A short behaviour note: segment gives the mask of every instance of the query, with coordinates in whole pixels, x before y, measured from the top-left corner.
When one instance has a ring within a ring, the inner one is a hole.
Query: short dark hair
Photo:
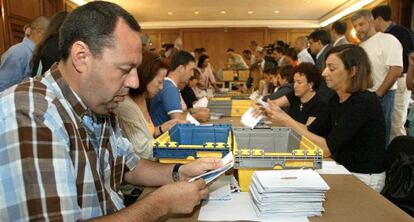
[[[232,48],[228,48],[226,52],[234,52],[234,49]]]
[[[205,61],[205,60],[209,58],[209,56],[205,55],[201,55],[198,60],[197,68],[198,66],[198,68],[202,68],[202,66]]]
[[[382,6],[378,6],[373,9],[372,9],[371,13],[372,13],[374,19],[379,18],[377,17],[381,17],[386,21],[390,21],[391,19],[391,8],[387,5],[380,5]]]
[[[139,80],[139,87],[135,89],[130,88],[129,93],[132,96],[137,96],[143,94],[146,90],[147,86],[156,76],[161,69],[167,69],[168,71],[168,66],[163,62],[159,55],[156,54],[152,52],[146,51],[144,51],[143,54],[142,61],[141,65],[138,66],[137,71],[138,76]]]
[[[322,45],[326,45],[330,43],[331,41],[331,39],[329,33],[325,30],[317,30],[313,32],[308,36],[308,39],[310,39],[315,42],[320,41],[321,41]]]
[[[289,81],[287,82],[292,82],[293,80],[294,69],[293,66],[289,65],[284,66],[280,67],[277,74],[281,76],[282,79],[285,79]]]
[[[193,74],[190,78],[189,80],[200,79],[201,77],[201,73],[199,69],[195,68],[194,70],[193,68]]]
[[[166,43],[164,48],[166,52],[167,51],[170,49],[174,48],[174,44],[170,43]]]
[[[277,67],[275,63],[271,62],[265,62],[264,64],[263,73],[268,74],[273,74],[277,72]]]
[[[314,65],[310,63],[300,63],[299,65],[295,67],[294,72],[294,74],[299,73],[300,75],[304,75],[307,80],[309,83],[313,83],[312,89],[315,90],[317,90],[319,86],[321,77],[321,75],[317,67]]]
[[[371,66],[369,58],[365,50],[359,46],[351,44],[347,44],[334,47],[328,51],[324,61],[332,54],[334,54],[341,60],[344,65],[345,69],[349,72],[355,71],[355,75],[351,77],[351,82],[347,89],[347,93],[353,93],[361,91],[364,91],[373,86],[373,82],[371,74]]]
[[[244,52],[242,53],[247,54],[251,54],[251,51],[247,49],[242,51]]]
[[[344,35],[346,33],[347,29],[347,24],[345,22],[339,21],[337,21],[332,24],[332,30],[334,30],[337,34],[342,35]]]
[[[298,59],[296,50],[293,48],[289,48],[285,51],[284,55],[289,57],[293,59],[291,60],[297,61]]]
[[[174,70],[176,69],[181,65],[185,66],[187,65],[191,62],[195,62],[195,58],[188,52],[183,50],[180,50],[173,55],[171,59],[171,63],[170,70]]]
[[[281,54],[283,54],[285,52],[284,48],[281,47],[277,47],[273,49],[273,52],[275,52],[275,51]]]
[[[66,60],[69,56],[71,47],[75,41],[82,41],[88,46],[94,56],[100,56],[104,47],[112,47],[114,44],[113,33],[118,20],[122,18],[132,30],[139,32],[141,28],[132,15],[118,5],[117,4],[101,1],[93,1],[77,8],[67,16],[60,30],[59,41],[59,48],[62,60]]]

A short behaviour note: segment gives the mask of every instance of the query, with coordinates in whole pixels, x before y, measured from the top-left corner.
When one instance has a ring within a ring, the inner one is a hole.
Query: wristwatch
[[[184,164],[178,164],[174,165],[174,167],[172,173],[172,177],[174,182],[180,181],[179,168]]]

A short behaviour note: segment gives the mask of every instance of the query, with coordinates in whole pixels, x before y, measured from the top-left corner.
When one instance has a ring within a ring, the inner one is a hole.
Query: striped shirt
[[[53,220],[66,220],[71,221],[87,219],[109,214],[119,210],[124,207],[119,189],[124,173],[133,169],[140,159],[134,154],[128,141],[121,136],[121,131],[113,114],[105,116],[96,116],[87,108],[64,80],[55,64],[46,74],[44,78],[39,80],[29,79],[18,85],[12,87],[0,94],[0,221]]]

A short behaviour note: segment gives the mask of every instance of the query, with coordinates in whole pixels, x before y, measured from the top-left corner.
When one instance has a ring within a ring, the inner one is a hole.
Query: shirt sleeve
[[[388,38],[383,38],[388,40],[387,41],[387,42],[382,45],[387,46],[383,48],[386,50],[384,53],[386,64],[388,66],[396,66],[403,67],[403,60],[402,56],[403,54],[403,50],[400,42],[395,37],[390,34],[386,34]]]
[[[23,58],[21,58],[18,54],[14,52],[14,50],[10,49],[11,51],[6,52],[6,53],[3,57],[0,66],[0,92],[6,89],[11,86],[21,82],[24,78],[25,77],[26,69],[22,66]]]
[[[161,97],[164,110],[165,110],[168,115],[173,114],[171,113],[183,112],[182,108],[181,103],[180,93],[179,93],[178,89],[172,86],[167,86],[164,91],[162,91]]]
[[[77,191],[74,164],[68,151],[67,141],[61,136],[63,132],[62,122],[56,121],[53,117],[46,115],[27,115],[27,112],[17,111],[0,119],[0,124],[7,127],[0,127],[0,160],[1,164],[0,177],[0,189],[2,196],[0,199],[0,220],[11,221],[22,221],[37,220],[41,221],[62,220],[75,221],[81,218],[80,208],[77,201]]]

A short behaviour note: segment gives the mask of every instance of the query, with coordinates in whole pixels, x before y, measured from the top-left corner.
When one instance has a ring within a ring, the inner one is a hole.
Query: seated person
[[[202,179],[189,183],[190,178],[221,166],[221,159],[211,158],[199,159],[185,165],[162,164],[140,158],[133,151],[131,143],[121,135],[121,131],[113,111],[128,93],[129,89],[137,88],[139,84],[136,68],[141,64],[142,48],[140,27],[132,15],[116,4],[102,1],[92,1],[76,8],[67,16],[60,30],[60,50],[61,60],[53,65],[43,78],[29,78],[17,85],[11,87],[0,94],[0,148],[1,155],[0,186],[0,221],[82,221],[91,219],[110,221],[158,221],[172,214],[190,213],[208,194],[208,188]],[[161,186],[156,190],[125,208],[119,189],[122,182],[146,186]]]
[[[227,66],[228,68],[234,70],[244,70],[249,69],[249,67],[246,63],[243,58],[240,54],[235,53],[234,49],[230,48],[228,49],[227,50],[228,61]]]
[[[325,103],[320,99],[315,90],[319,87],[320,75],[318,69],[313,65],[309,63],[300,63],[294,70],[294,78],[293,76],[294,84],[294,91],[289,93],[275,100],[269,100],[267,101],[275,106],[284,107],[289,107],[287,113],[295,120],[307,126],[311,124],[325,108]]]
[[[120,126],[123,131],[123,135],[131,142],[135,153],[142,159],[152,159],[153,141],[157,137],[168,130],[177,123],[184,123],[184,120],[174,119],[167,121],[160,125],[154,126],[148,110],[148,101],[152,98],[162,89],[165,76],[166,76],[168,68],[159,57],[159,56],[153,53],[144,51],[142,63],[137,69],[138,77],[140,83],[138,88],[129,90],[129,96],[126,96],[124,101],[120,104],[114,113],[117,114]]]
[[[326,79],[327,86],[331,89],[335,90],[336,94],[330,99],[325,114],[318,117],[311,125],[307,126],[295,120],[284,112],[277,106],[271,103],[270,110],[266,111],[267,116],[276,121],[281,122],[286,126],[291,127],[301,135],[306,137],[324,150],[324,156],[330,156],[336,161],[344,166],[367,185],[380,192],[384,185],[385,179],[384,164],[386,151],[385,148],[385,122],[383,113],[379,99],[376,94],[366,90],[373,85],[371,74],[371,66],[366,52],[359,46],[347,44],[332,48],[327,54],[326,59],[326,67],[322,74]]]
[[[188,82],[180,92],[183,99],[188,109],[194,108],[193,107],[193,103],[195,103],[198,99],[195,94],[193,89],[197,87],[197,84],[200,78],[200,73],[198,69],[194,69],[194,73],[192,77],[190,78]]]
[[[274,100],[283,96],[293,91],[293,78],[294,70],[292,66],[288,65],[286,66],[280,67],[275,74],[272,74],[271,79],[272,84],[276,87],[277,87],[275,91],[271,94],[267,96],[263,97],[263,101],[267,101],[268,99],[273,100]]]
[[[150,105],[150,115],[154,125],[160,125],[171,119],[177,119],[186,120],[187,112],[188,112],[196,119],[201,122],[205,122],[209,120],[210,116],[209,110],[207,108],[185,109],[185,102],[182,106],[181,97],[178,85],[185,85],[193,74],[193,71],[195,67],[195,59],[191,54],[185,51],[177,51],[171,59],[170,71],[168,75],[164,80],[163,87],[151,100]]]
[[[197,87],[201,90],[206,91],[207,95],[212,94],[213,94],[214,91],[218,91],[218,88],[216,84],[216,78],[214,75],[212,65],[211,67],[209,56],[208,56],[204,54],[198,58],[197,66],[198,70],[199,68],[201,73],[200,79],[197,85]]]
[[[267,96],[270,92],[271,87],[270,78],[271,72],[275,72],[273,71],[276,70],[276,66],[274,63],[270,62],[265,62],[263,72],[263,80],[262,78],[259,82],[258,95],[262,97],[265,96]]]

